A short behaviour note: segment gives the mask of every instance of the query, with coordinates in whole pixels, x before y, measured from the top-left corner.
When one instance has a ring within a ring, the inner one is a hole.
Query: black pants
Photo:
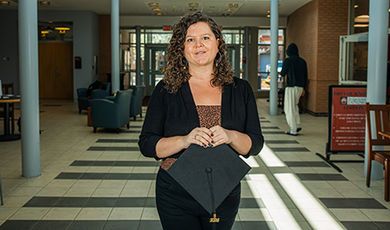
[[[160,168],[157,176],[156,185],[156,200],[157,208],[163,228],[165,230],[212,230],[212,224],[216,225],[216,230],[230,230],[232,227],[239,207],[241,188],[240,184],[237,185],[229,195],[216,210],[216,214],[220,221],[219,223],[210,223],[209,220],[210,216],[208,212],[183,189],[166,171]]]

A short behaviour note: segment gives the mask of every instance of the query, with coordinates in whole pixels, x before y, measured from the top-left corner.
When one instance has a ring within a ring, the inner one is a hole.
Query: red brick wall
[[[328,85],[338,83],[339,43],[339,36],[347,34],[348,18],[348,0],[314,0],[300,8],[288,16],[287,29],[287,45],[292,42],[296,43],[300,50],[300,56],[306,60],[308,65],[309,83],[308,87],[309,91],[308,96],[307,109],[316,113],[327,113],[328,109]]]

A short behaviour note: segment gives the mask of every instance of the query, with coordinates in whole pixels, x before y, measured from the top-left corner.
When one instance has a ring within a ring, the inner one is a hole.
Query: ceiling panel
[[[169,16],[180,16],[193,11],[199,10],[211,16],[222,16],[227,13],[231,17],[239,16],[240,17],[264,17],[267,11],[270,7],[270,0],[238,0],[234,1],[226,0],[213,0],[209,1],[205,0],[156,0],[154,1],[150,0],[146,1],[142,0],[120,0],[120,15],[139,16],[148,16],[153,15],[153,10],[148,4],[152,2],[157,2],[162,13],[162,15]],[[90,11],[96,12],[98,14],[110,14],[110,0],[50,0],[50,6],[40,7],[41,10],[67,10]],[[279,0],[279,14],[282,16],[287,16],[302,6],[311,1],[312,0]],[[13,1],[10,7],[0,7],[4,9],[15,9],[18,5]],[[189,3],[197,3],[198,7],[190,8]],[[230,3],[237,3],[238,7],[229,8]],[[230,8],[231,13],[226,12]]]

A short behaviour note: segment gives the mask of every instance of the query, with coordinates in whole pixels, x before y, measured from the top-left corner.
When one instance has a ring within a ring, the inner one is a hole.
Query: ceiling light
[[[68,27],[55,27],[55,30],[58,30],[60,34],[64,34],[71,29]]]
[[[367,24],[355,24],[354,27],[363,28],[370,26]]]
[[[356,17],[355,16],[354,22],[359,23],[368,23],[369,21],[369,15],[360,15]]]
[[[357,5],[356,3],[354,6],[355,9],[359,7],[358,3]]]
[[[232,13],[233,10],[232,9],[231,9],[224,10],[228,13]]]
[[[151,2],[147,5],[149,5],[149,7],[158,7],[159,5],[159,3],[155,2]]]
[[[0,1],[0,5],[3,6],[9,6],[10,4],[10,2],[8,1]]]
[[[48,34],[50,32],[47,30],[43,30],[42,29],[41,34]]]
[[[39,1],[39,5],[42,6],[49,6],[50,5],[50,1],[46,0],[41,0],[43,1]]]
[[[270,14],[270,10],[267,10],[267,14]]]
[[[198,7],[199,5],[199,3],[189,3],[189,7]]]
[[[159,8],[153,8],[153,11],[156,12],[160,12],[162,10]]]
[[[238,3],[230,3],[229,6],[229,8],[237,8],[238,7]]]
[[[162,13],[160,12],[156,12],[155,15],[158,16],[162,16]]]
[[[269,18],[270,18],[270,14],[267,14],[266,17]]]

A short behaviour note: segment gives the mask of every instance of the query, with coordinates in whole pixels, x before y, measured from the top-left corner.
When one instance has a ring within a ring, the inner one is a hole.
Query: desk
[[[0,104],[4,104],[4,131],[3,135],[0,135],[0,141],[7,141],[16,140],[20,139],[20,135],[11,134],[10,131],[9,110],[10,104],[12,107],[14,103],[20,103],[21,99],[18,97],[1,97],[0,100]]]

